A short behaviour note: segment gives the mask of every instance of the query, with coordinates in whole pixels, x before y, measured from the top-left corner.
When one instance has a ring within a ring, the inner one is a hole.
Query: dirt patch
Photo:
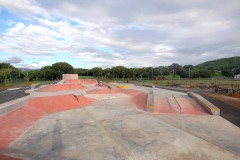
[[[240,94],[228,94],[227,96],[233,97],[236,98],[240,98]]]
[[[55,85],[51,85],[41,88],[38,89],[37,92],[54,92],[66,90],[80,90],[86,88],[80,84],[57,84]]]
[[[240,98],[232,96],[230,96],[226,94],[209,93],[208,93],[206,93],[206,95],[217,99],[218,100],[230,105],[236,108],[239,108],[240,110]]]
[[[73,109],[80,108],[87,105],[91,104],[95,102],[95,100],[81,96],[68,95],[64,95],[62,96],[55,96],[43,97],[33,98],[28,101],[24,106],[18,109],[8,113],[0,117],[0,151],[7,147],[7,146],[19,136],[28,128],[32,125],[42,117],[46,115],[54,112],[58,112]]]

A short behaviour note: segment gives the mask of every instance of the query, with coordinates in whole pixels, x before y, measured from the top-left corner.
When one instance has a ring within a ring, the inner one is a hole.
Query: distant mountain
[[[20,70],[25,71],[30,71],[35,69],[25,68],[19,68]]]
[[[236,56],[236,57],[223,58],[211,61],[209,61],[196,65],[196,67],[204,67],[208,68],[211,67],[215,70],[220,71],[226,70],[224,71],[231,71],[235,70],[240,69],[240,56]]]

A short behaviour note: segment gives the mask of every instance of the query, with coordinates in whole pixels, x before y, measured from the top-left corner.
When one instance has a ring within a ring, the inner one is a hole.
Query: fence
[[[34,81],[29,81],[28,79],[20,78],[22,79],[18,78],[13,78],[9,79],[0,79],[0,86],[4,87],[5,86],[9,86],[21,84],[22,85],[27,85],[25,86],[31,85],[31,84],[36,82],[39,81],[44,81],[44,78],[37,78],[32,80]]]

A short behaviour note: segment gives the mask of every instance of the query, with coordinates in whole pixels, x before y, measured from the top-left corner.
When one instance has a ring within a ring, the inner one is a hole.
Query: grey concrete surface
[[[21,107],[25,104],[28,99],[32,97],[33,96],[29,95],[24,97],[19,98],[9,101],[6,102],[1,104],[0,107],[0,116],[4,115],[5,114]]]
[[[240,154],[240,141],[239,137],[240,133],[240,129],[239,128],[223,118],[219,116],[203,115],[205,116],[185,115],[174,115],[174,116],[170,114],[155,114],[154,117],[158,118],[158,119],[184,131],[188,132],[194,135],[211,143],[219,146],[234,153]]]
[[[210,142],[198,136],[187,130],[184,130],[168,123],[161,119],[161,115],[152,114],[138,109],[129,101],[131,97],[121,94],[112,94],[108,95],[87,95],[85,96],[97,99],[97,103],[86,107],[62,112],[54,113],[44,117],[36,123],[10,145],[7,149],[3,150],[1,154],[12,156],[24,159],[65,159],[63,160],[87,159],[102,160],[109,159],[149,160],[161,159],[165,160],[176,159],[184,160],[188,159],[211,160],[235,160],[239,159],[238,151],[232,151],[232,147],[228,147],[228,143],[232,143],[234,138],[237,141],[235,145],[239,145],[234,134],[233,140],[227,140],[224,142],[225,146],[218,145]],[[211,125],[212,134],[220,138],[218,131],[220,130],[215,130],[214,125]],[[206,136],[209,131],[202,124],[203,131]],[[194,130],[199,126],[193,123],[190,127]],[[201,116],[200,120],[204,119],[209,120],[209,116]],[[223,133],[231,138],[231,131]],[[238,134],[238,131],[235,127],[234,131]],[[226,126],[231,125],[226,123]],[[229,127],[230,131],[233,128]]]

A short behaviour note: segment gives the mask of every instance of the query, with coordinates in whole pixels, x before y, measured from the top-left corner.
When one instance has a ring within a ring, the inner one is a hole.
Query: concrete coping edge
[[[220,109],[210,102],[200,95],[193,92],[187,92],[188,96],[192,97],[194,99],[199,103],[200,103],[201,106],[204,107],[205,111],[206,110],[213,115],[220,115]]]

